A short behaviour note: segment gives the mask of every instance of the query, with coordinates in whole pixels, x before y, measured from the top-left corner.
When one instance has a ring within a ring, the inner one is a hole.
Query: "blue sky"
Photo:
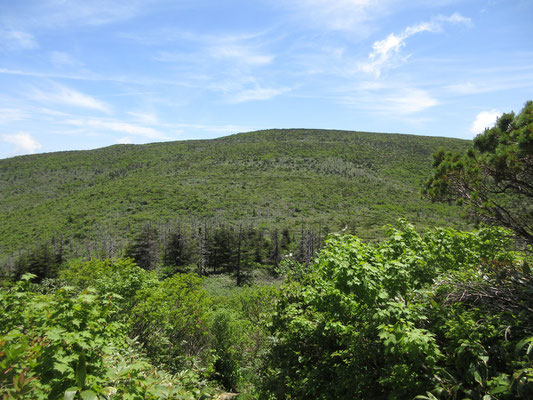
[[[271,128],[324,128],[472,138],[503,112],[520,111],[526,101],[533,98],[533,1],[529,0],[411,0],[286,0],[123,0],[105,1],[69,0],[7,1],[0,1],[0,158],[22,154],[103,147],[118,143],[144,143],[158,141],[212,138],[240,132]]]

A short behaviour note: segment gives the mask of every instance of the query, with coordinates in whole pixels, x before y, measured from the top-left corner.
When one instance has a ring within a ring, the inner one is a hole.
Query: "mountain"
[[[381,236],[381,227],[403,216],[420,228],[435,225],[465,226],[458,209],[447,205],[432,204],[421,198],[420,190],[431,169],[432,155],[437,149],[464,150],[470,142],[466,140],[408,135],[324,130],[290,129],[248,132],[211,140],[180,141],[139,145],[117,145],[89,151],[73,151],[21,156],[0,160],[0,259],[36,243],[60,237],[76,244],[108,234],[128,238],[148,221],[160,223],[171,220],[195,221],[242,222],[260,227],[288,227],[297,231],[301,225],[319,225],[331,231],[345,227],[364,238],[375,239]]]

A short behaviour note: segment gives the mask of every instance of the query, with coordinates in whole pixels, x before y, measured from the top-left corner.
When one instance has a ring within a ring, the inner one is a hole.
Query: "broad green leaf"
[[[76,381],[79,387],[83,388],[85,384],[86,374],[86,364],[85,353],[83,350],[80,355],[76,373]]]
[[[78,392],[78,388],[74,387],[70,387],[72,388],[67,389],[64,394],[64,400],[72,400],[74,399],[77,392]]]
[[[70,366],[68,364],[60,363],[54,363],[54,369],[58,371],[63,374],[65,372],[70,369]]]
[[[97,395],[94,391],[90,390],[85,390],[80,393],[81,398],[84,400],[98,400],[98,396]]]
[[[478,370],[475,370],[473,374],[474,376],[475,381],[479,383],[482,387],[483,385],[483,380]]]

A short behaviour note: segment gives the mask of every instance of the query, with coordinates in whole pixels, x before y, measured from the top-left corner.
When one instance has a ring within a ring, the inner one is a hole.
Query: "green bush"
[[[134,335],[138,336],[149,356],[156,362],[164,365],[174,371],[193,368],[210,368],[212,359],[209,349],[209,338],[208,315],[211,305],[211,298],[202,286],[202,278],[194,274],[177,274],[162,281],[158,285],[140,290],[137,294],[137,303],[131,313]]]
[[[533,335],[533,301],[531,295],[533,280],[526,267],[526,261],[510,249],[511,241],[507,232],[500,228],[484,228],[472,233],[459,232],[449,229],[438,229],[421,237],[410,224],[400,221],[398,228],[388,228],[388,241],[375,246],[367,245],[354,236],[333,236],[307,273],[298,280],[289,280],[284,288],[272,324],[273,344],[266,360],[263,376],[263,396],[276,398],[353,399],[381,398],[400,399],[416,397],[457,399],[462,398],[482,399],[527,398],[531,395],[531,349],[524,341]]]
[[[59,279],[82,290],[91,287],[96,288],[100,294],[112,293],[120,295],[119,303],[123,311],[128,312],[134,305],[137,298],[137,292],[143,289],[154,287],[158,285],[157,277],[154,272],[148,272],[138,266],[130,259],[120,259],[94,260],[86,261],[74,260],[67,263],[59,272]]]
[[[260,360],[266,351],[269,344],[267,327],[270,321],[278,294],[277,288],[270,286],[258,286],[260,287],[237,288],[231,297],[217,297],[214,301],[214,310],[211,315],[211,321],[210,328],[212,336],[212,344],[215,356],[215,375],[217,379],[227,389],[247,393],[253,393],[261,365]]]
[[[77,294],[72,287],[64,287],[53,293],[41,294],[33,292],[29,281],[34,276],[25,274],[24,279],[9,289],[0,289],[0,380],[0,391],[5,399],[25,398],[40,399],[98,399],[111,398],[150,399],[165,398],[196,399],[206,390],[197,376],[189,371],[179,376],[173,376],[163,371],[158,371],[140,355],[139,344],[128,338],[128,329],[115,315],[121,311],[117,303],[118,295],[102,295],[93,289]]]

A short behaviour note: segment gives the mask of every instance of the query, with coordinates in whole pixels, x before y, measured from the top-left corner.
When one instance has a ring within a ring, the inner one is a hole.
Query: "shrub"
[[[140,290],[137,294],[137,303],[132,310],[133,331],[139,338],[148,354],[153,360],[166,366],[173,371],[179,371],[186,368],[201,367],[206,368],[211,365],[211,356],[209,350],[209,332],[207,323],[211,300],[208,294],[202,287],[202,278],[194,274],[177,274],[162,281],[158,285]]]
[[[263,377],[263,396],[277,398],[354,399],[377,398],[403,399],[418,396],[428,398],[470,398],[475,399],[528,397],[531,393],[531,348],[526,343],[533,334],[533,301],[530,294],[533,282],[522,256],[510,250],[511,242],[506,231],[500,228],[483,228],[475,232],[467,233],[446,229],[438,229],[421,238],[410,224],[400,221],[399,228],[388,228],[388,240],[376,246],[367,245],[354,236],[332,236],[316,261],[300,279],[288,281],[283,289],[272,323],[273,344],[266,360]]]
[[[49,294],[38,294],[32,291],[32,286],[28,281],[34,277],[26,274],[23,281],[8,289],[0,289],[0,391],[5,399],[23,398],[42,399],[76,398],[93,399],[114,397],[151,399],[166,398],[195,399],[208,391],[192,371],[186,371],[179,378],[162,371],[158,371],[141,355],[138,343],[128,338],[126,327],[113,315],[120,312],[115,301],[118,296],[102,296],[92,289],[75,295],[72,287],[66,287]]]

